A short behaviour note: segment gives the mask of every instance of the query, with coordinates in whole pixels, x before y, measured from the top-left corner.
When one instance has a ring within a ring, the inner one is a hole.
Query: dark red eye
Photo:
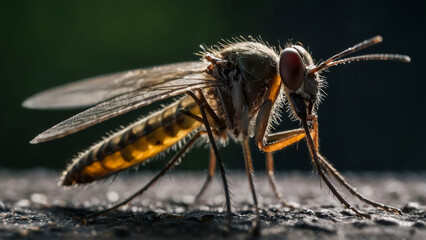
[[[304,79],[305,69],[303,61],[299,53],[293,48],[286,48],[282,53],[280,59],[279,67],[280,73],[281,78],[285,86],[289,88],[290,90],[295,91],[300,87]]]

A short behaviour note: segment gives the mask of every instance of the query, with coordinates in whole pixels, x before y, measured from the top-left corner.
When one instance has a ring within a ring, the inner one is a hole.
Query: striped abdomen
[[[172,104],[164,109],[138,121],[132,124],[126,128],[114,134],[97,144],[75,159],[65,172],[63,176],[62,185],[70,185],[82,183],[87,183],[139,164],[149,159],[166,150],[181,140],[195,129],[201,126],[201,123],[188,116],[181,113],[178,109],[184,109],[192,113],[201,117],[199,107],[191,97],[187,96]]]

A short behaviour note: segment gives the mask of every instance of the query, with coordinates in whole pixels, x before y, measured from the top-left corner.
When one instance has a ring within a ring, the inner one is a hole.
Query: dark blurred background
[[[154,108],[144,108],[90,128],[82,132],[51,142],[34,145],[27,143],[37,134],[79,111],[40,111],[23,109],[20,104],[26,97],[48,88],[95,75],[161,64],[199,59],[193,53],[200,51],[199,44],[213,45],[219,40],[239,36],[260,36],[273,45],[283,44],[290,39],[300,42],[311,51],[317,61],[326,58],[354,44],[378,34],[384,36],[384,42],[360,53],[397,53],[410,55],[412,63],[386,62],[362,62],[332,68],[326,75],[328,82],[327,95],[319,110],[321,151],[338,169],[357,171],[375,170],[412,171],[425,170],[425,136],[424,89],[426,85],[424,74],[425,60],[425,17],[426,9],[424,1],[331,1],[207,1],[122,1],[101,0],[97,1],[4,1],[0,2],[1,95],[1,156],[0,167],[18,169],[39,167],[64,168],[73,155],[100,139],[108,131],[133,121],[139,116],[148,114]],[[311,164],[304,142],[275,154],[277,168],[281,170],[311,170]],[[178,169],[201,170],[207,166],[207,149],[193,149]],[[228,169],[244,168],[241,148],[232,142],[229,148],[220,149]],[[253,143],[256,169],[264,169],[264,162],[261,154]],[[290,121],[284,112],[283,122],[278,130],[294,128],[299,124]],[[166,161],[160,160],[146,167],[156,169]]]

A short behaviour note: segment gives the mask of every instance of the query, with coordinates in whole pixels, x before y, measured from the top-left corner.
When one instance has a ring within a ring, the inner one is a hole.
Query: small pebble
[[[411,202],[407,203],[403,208],[402,211],[406,213],[408,213],[416,211],[420,209],[420,204],[416,202]]]
[[[375,222],[381,225],[390,226],[394,226],[399,225],[398,221],[397,220],[392,218],[384,217],[385,218],[376,219]]]
[[[426,226],[426,224],[422,221],[416,221],[413,225],[413,227],[420,228],[425,228]]]
[[[182,207],[176,207],[174,210],[175,213],[184,213],[186,209]]]

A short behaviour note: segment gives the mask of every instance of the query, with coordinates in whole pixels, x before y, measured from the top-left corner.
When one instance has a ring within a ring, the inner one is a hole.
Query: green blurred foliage
[[[365,1],[337,2],[303,1],[294,2],[280,1],[106,1],[2,1],[0,5],[1,95],[1,167],[23,168],[42,167],[63,168],[73,155],[100,139],[107,131],[126,124],[158,107],[144,108],[59,140],[31,146],[27,142],[40,132],[79,111],[36,111],[21,108],[20,104],[27,97],[44,89],[83,78],[111,72],[168,63],[198,59],[193,53],[200,51],[199,44],[211,45],[220,40],[242,35],[260,36],[274,45],[282,44],[291,39],[302,42],[312,53],[316,61],[326,58],[343,49],[379,33],[384,37],[384,42],[364,52],[400,53],[410,55],[413,61],[409,64],[386,62],[357,63],[332,69],[324,75],[329,79],[328,95],[319,109],[321,150],[340,170],[425,170],[426,164],[423,152],[424,95],[425,81],[423,77],[425,32],[425,2],[392,1],[388,3]],[[309,157],[304,143],[276,153],[276,165],[279,170],[310,169]],[[185,158],[180,169],[204,169],[207,165],[208,150],[200,147]],[[229,148],[220,149],[226,164],[229,168],[244,168],[240,147],[233,143]],[[299,124],[289,121],[284,110],[283,121],[278,130],[293,128]],[[256,168],[262,169],[264,164],[261,154],[253,144]],[[152,166],[157,169],[165,161],[157,161]]]

